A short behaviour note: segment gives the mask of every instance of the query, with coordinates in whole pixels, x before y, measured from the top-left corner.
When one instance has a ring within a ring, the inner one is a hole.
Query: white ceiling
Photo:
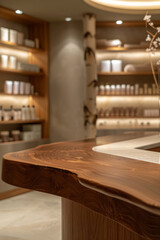
[[[12,9],[20,9],[24,11],[24,13],[40,18],[46,20],[50,22],[57,21],[63,21],[65,17],[72,17],[74,21],[75,20],[80,20],[82,19],[82,15],[87,12],[94,13],[96,14],[97,18],[97,20],[104,20],[113,21],[118,19],[127,20],[142,20],[145,13],[141,15],[125,14],[114,13],[96,9],[90,6],[83,2],[83,0],[0,0],[0,5]],[[159,15],[154,15],[153,19],[160,19]]]

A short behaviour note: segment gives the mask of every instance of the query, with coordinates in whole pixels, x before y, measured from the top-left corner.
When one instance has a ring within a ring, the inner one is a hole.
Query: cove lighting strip
[[[86,2],[94,6],[99,5],[103,8],[103,7],[107,9],[107,7],[114,8],[126,9],[135,10],[144,10],[150,9],[148,10],[155,9],[156,9],[160,7],[160,1],[153,1],[155,0],[149,1],[130,1],[112,0],[83,0]]]

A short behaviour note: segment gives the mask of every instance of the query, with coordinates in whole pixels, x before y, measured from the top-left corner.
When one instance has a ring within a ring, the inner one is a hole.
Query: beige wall
[[[50,24],[50,125],[51,141],[76,140],[84,138],[83,115],[83,105],[85,94],[85,75],[83,55],[83,29],[82,22],[76,21],[78,22],[58,22]]]

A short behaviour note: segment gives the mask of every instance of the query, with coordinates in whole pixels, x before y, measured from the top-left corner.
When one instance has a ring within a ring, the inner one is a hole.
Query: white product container
[[[1,41],[9,41],[9,29],[7,28],[1,27],[0,30]]]
[[[35,42],[34,41],[29,39],[25,39],[24,41],[24,45],[29,47],[33,47],[34,49],[35,46]]]
[[[13,82],[11,81],[6,80],[5,82],[4,89],[4,93],[8,94],[12,94]]]
[[[27,82],[25,84],[25,94],[28,95],[31,93],[31,84]]]
[[[10,119],[10,111],[7,109],[5,109],[3,113],[4,113],[4,121],[9,121]]]
[[[32,120],[36,119],[35,107],[34,104],[31,108],[31,118]],[[41,125],[40,126],[41,128]],[[40,131],[41,131],[41,130],[40,129]]]
[[[106,95],[110,95],[111,94],[111,90],[110,85],[106,85],[105,88],[105,93]]]
[[[101,95],[105,94],[105,86],[104,85],[100,85],[99,88],[99,94]]]
[[[13,94],[19,94],[19,82],[18,81],[14,81],[13,84]]]
[[[9,41],[13,43],[17,44],[17,36],[18,32],[16,30],[10,29],[9,32]]]
[[[8,55],[1,55],[1,67],[3,68],[7,68],[8,66]]]
[[[20,131],[18,130],[13,130],[12,129],[11,134],[13,138],[13,141],[19,141],[20,139]]]
[[[115,95],[115,85],[111,85],[111,95]]]
[[[25,95],[25,82],[20,82],[19,85],[20,83],[19,89],[19,93],[23,95],[24,93]]]
[[[23,45],[24,43],[24,33],[20,32],[18,32],[17,35],[17,42],[19,45]]]
[[[116,95],[120,95],[121,94],[120,89],[120,85],[118,83],[116,86]]]
[[[22,106],[21,112],[22,116],[22,120],[26,120],[26,107],[24,106]]]
[[[2,140],[2,142],[8,142],[9,140],[9,131],[1,131],[0,135]]]
[[[14,69],[16,69],[17,62],[17,58],[14,56],[9,56],[9,68]]]
[[[30,120],[31,118],[30,106],[28,105],[26,108],[26,120]]]
[[[112,65],[112,72],[121,72],[122,70],[122,60],[113,60],[111,61]]]
[[[111,61],[109,60],[104,60],[102,61],[101,62],[101,71],[104,72],[111,72]]]

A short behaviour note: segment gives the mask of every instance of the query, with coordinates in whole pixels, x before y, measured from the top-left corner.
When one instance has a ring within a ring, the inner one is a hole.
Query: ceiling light
[[[73,20],[71,19],[73,18],[67,17],[66,16],[65,21],[69,22]]]
[[[123,22],[122,20],[118,20],[117,19],[116,24],[120,25],[124,23]]]
[[[18,9],[14,11],[16,12],[14,13],[21,15],[19,14],[23,14],[23,11]]]
[[[87,3],[95,7],[108,10],[118,9],[122,10],[157,10],[157,8],[160,8],[160,1],[154,0],[142,0],[138,1],[128,0],[83,0]]]

